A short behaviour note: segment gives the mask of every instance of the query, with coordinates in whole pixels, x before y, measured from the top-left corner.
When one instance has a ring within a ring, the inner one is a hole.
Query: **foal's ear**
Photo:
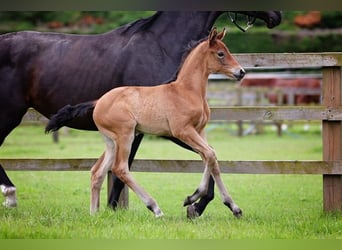
[[[223,40],[224,36],[225,38],[226,33],[226,29],[224,28],[223,27],[223,31],[217,34],[216,38],[220,40]]]
[[[211,46],[212,46],[214,42],[217,38],[217,33],[218,35],[217,30],[215,26],[211,31],[208,37],[210,47]]]

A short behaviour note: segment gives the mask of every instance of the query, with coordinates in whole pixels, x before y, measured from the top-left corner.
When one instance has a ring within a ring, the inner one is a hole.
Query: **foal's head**
[[[230,53],[229,49],[226,46],[222,41],[225,35],[225,29],[219,33],[217,32],[216,28],[213,28],[209,35],[208,39],[209,47],[209,58],[208,63],[209,69],[211,73],[222,73],[230,77],[240,80],[245,76],[245,70],[241,66]]]

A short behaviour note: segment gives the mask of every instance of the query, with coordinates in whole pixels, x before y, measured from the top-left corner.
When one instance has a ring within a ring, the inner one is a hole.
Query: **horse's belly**
[[[139,119],[138,123],[136,127],[136,130],[140,132],[157,135],[162,135],[167,136],[165,135],[170,135],[170,130],[169,125],[165,117],[161,116],[152,116],[145,119]]]
[[[154,127],[148,126],[138,125],[136,129],[138,131],[143,133],[155,135],[162,136],[169,136],[171,135],[169,131],[169,130],[164,129],[160,127]]]

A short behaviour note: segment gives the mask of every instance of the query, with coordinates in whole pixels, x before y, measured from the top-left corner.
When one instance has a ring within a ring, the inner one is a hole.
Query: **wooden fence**
[[[302,88],[290,87],[286,88],[282,87],[242,87],[238,85],[230,86],[224,88],[212,89],[211,90],[210,85],[215,85],[215,83],[209,84],[209,89],[207,94],[207,98],[211,107],[217,107],[256,106],[270,106],[295,105],[295,97],[300,95],[309,96],[321,96],[321,89],[317,88],[301,87]],[[278,137],[282,135],[282,124],[286,123],[286,121],[280,120],[259,120],[257,121],[253,120],[248,123],[250,123],[249,128],[245,129],[243,125],[244,123],[241,119],[233,122],[237,124],[237,136],[242,136],[251,133],[262,133],[264,125],[272,125],[276,127]],[[272,96],[274,103],[270,102],[269,96]],[[305,105],[316,105],[313,103],[308,103]],[[299,76],[303,77],[307,74],[302,74]],[[284,104],[284,98],[288,101]],[[228,82],[224,82],[226,86]],[[217,124],[217,120],[213,122]],[[223,122],[227,124],[227,121]]]
[[[342,53],[293,53],[271,54],[235,54],[237,60],[246,68],[322,68],[323,79],[322,94],[322,106],[280,106],[226,107],[212,108],[211,120],[216,121],[228,120],[232,121],[243,120],[267,121],[272,120],[321,120],[323,125],[322,138],[323,148],[322,161],[218,161],[223,173],[250,174],[315,174],[322,175],[323,181],[323,211],[342,211],[342,85]],[[89,170],[96,159],[0,159],[7,170]],[[132,171],[153,172],[202,172],[203,166],[202,161],[186,160],[137,160],[133,162]],[[121,200],[123,206],[128,205],[128,193],[126,188]],[[108,190],[112,186],[111,178],[108,178]]]

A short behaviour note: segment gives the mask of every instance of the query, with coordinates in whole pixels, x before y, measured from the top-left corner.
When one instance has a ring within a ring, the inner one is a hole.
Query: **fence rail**
[[[219,161],[220,168],[222,173],[241,174],[316,174],[342,174],[342,160],[339,161]],[[7,169],[14,171],[89,171],[90,169],[97,159],[90,158],[88,159],[1,159],[1,162],[6,165]],[[135,159],[132,165],[131,171],[140,172],[158,172],[181,173],[203,173],[203,162],[199,160],[176,160],[140,159]]]
[[[269,120],[311,120],[334,121],[342,121],[342,107],[328,108],[324,106],[253,106],[249,107],[213,107],[211,110],[211,121],[220,120],[252,120],[256,121]]]
[[[323,127],[322,138],[323,144],[322,161],[220,161],[222,172],[229,173],[272,174],[318,174],[323,176],[323,210],[328,211],[337,210],[342,211],[342,94],[342,52],[336,53],[306,53],[258,54],[235,54],[237,60],[246,68],[317,68],[322,69],[322,106],[317,106],[253,107],[238,107],[212,108],[211,120],[321,120]],[[89,170],[96,159],[0,159],[7,170]],[[183,160],[185,161],[171,160],[135,160],[132,167],[132,171],[175,172],[201,172],[203,168],[201,161]],[[128,194],[127,189],[123,197],[123,204],[127,204]],[[109,177],[108,189],[112,184]]]
[[[342,66],[342,52],[323,52],[321,53],[263,53],[241,54],[233,54],[237,60],[243,67],[256,69],[257,68],[289,69],[290,68],[316,68]]]

